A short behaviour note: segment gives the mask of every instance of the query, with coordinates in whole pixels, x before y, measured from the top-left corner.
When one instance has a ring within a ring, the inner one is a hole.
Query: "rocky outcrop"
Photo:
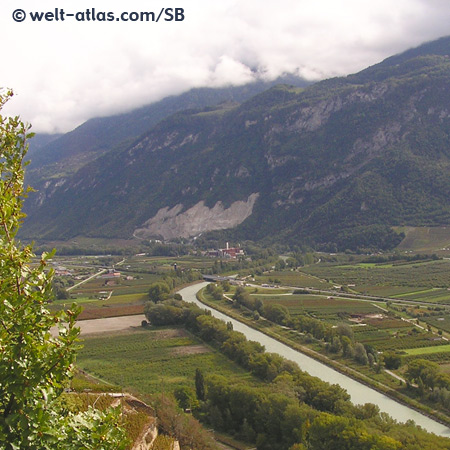
[[[200,202],[183,212],[183,205],[179,204],[171,208],[167,207],[161,208],[155,216],[146,221],[143,227],[135,230],[134,236],[141,238],[160,237],[167,240],[179,237],[187,238],[198,235],[204,232],[232,228],[240,224],[252,214],[254,205],[259,195],[258,193],[252,193],[246,201],[237,201],[232,204],[226,209],[221,201],[217,202],[212,208],[207,207],[203,201]]]
[[[137,440],[133,445],[132,450],[148,450],[152,449],[154,441],[155,441],[158,435],[158,430],[156,424],[152,424]]]

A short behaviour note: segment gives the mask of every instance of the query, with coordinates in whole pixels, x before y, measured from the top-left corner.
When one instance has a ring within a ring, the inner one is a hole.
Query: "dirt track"
[[[98,333],[112,331],[117,331],[124,330],[128,328],[137,326],[141,326],[141,322],[145,319],[145,315],[132,315],[134,316],[111,317],[112,318],[97,319],[78,321],[77,325],[79,326],[81,331],[81,335],[94,333]]]
[[[78,321],[77,324],[81,331],[81,335],[106,332],[118,331],[125,330],[131,327],[141,326],[141,322],[145,319],[145,315],[135,315],[131,316],[127,316],[98,319],[86,320]],[[56,328],[52,329],[52,334],[56,334]]]

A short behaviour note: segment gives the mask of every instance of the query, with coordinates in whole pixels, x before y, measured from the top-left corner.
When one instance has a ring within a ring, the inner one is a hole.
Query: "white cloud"
[[[244,83],[252,79],[258,70],[273,78],[284,72],[295,72],[312,79],[345,74],[360,70],[390,55],[446,34],[450,17],[450,3],[446,0],[380,0],[376,2],[364,0],[224,0],[217,2],[202,0],[180,0],[175,3],[157,0],[151,2],[107,0],[67,0],[63,2],[54,0],[2,0],[0,7],[0,28],[8,43],[3,45],[0,86],[13,87],[18,96],[9,104],[7,112],[20,115],[32,124],[35,131],[67,131],[91,117],[110,114],[133,108],[194,87],[206,85],[213,86]],[[185,20],[181,22],[142,23],[138,22],[77,22],[73,20],[33,23],[28,19],[21,23],[14,22],[10,14],[19,7],[26,11],[51,11],[62,7],[67,13],[91,9],[116,12],[181,7],[185,8]]]

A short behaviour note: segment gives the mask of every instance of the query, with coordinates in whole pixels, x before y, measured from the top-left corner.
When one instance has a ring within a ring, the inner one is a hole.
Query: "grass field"
[[[417,290],[410,292],[400,294],[396,294],[391,296],[393,298],[399,298],[407,300],[412,300],[425,302],[440,303],[447,304],[445,303],[450,303],[450,291],[446,288],[433,288],[427,289]]]
[[[247,287],[245,288],[250,294],[267,295],[272,295],[276,296],[282,294],[288,294],[292,293],[292,290],[288,289],[277,288],[257,287],[259,288],[251,287]]]
[[[400,297],[404,294],[408,294],[412,292],[418,292],[418,287],[398,286],[371,285],[369,284],[358,284],[358,290],[372,296],[389,297],[395,298],[396,295]],[[427,287],[423,289],[428,289]]]
[[[255,382],[248,373],[236,366],[224,356],[212,350],[183,329],[163,329],[157,330],[143,329],[131,332],[101,335],[86,337],[83,341],[84,347],[79,353],[77,365],[88,372],[102,379],[141,394],[149,394],[166,391],[170,392],[180,386],[186,385],[194,388],[195,370],[200,367],[207,374],[217,373],[225,376],[230,379],[243,380]]]
[[[421,348],[415,348],[403,350],[405,351],[407,355],[424,355],[436,353],[450,352],[450,344],[446,344],[448,345],[433,346]]]
[[[307,287],[327,289],[333,286],[324,280],[318,278],[309,274],[295,271],[284,271],[278,272],[276,271],[269,274],[255,277],[255,280],[260,283],[272,284],[274,283],[281,284],[286,286],[299,287]]]
[[[148,296],[147,292],[143,293],[123,294],[117,294],[114,292],[112,296],[106,303],[111,304],[118,304],[131,303],[144,302],[148,300]]]

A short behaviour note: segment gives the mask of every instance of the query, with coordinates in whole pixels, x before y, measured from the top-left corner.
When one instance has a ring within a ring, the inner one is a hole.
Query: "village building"
[[[105,279],[116,279],[120,278],[121,274],[121,273],[116,271],[113,269],[109,269],[108,273],[106,273],[100,276],[100,278]]]
[[[232,259],[236,259],[239,257],[244,257],[245,255],[244,251],[239,247],[229,247],[229,243],[227,241],[226,246],[226,248],[220,249],[219,248],[218,253],[219,257]]]
[[[236,247],[230,247],[228,241],[225,248],[209,250],[203,253],[203,256],[212,257],[212,258],[235,259],[246,256],[243,250],[240,246]]]

